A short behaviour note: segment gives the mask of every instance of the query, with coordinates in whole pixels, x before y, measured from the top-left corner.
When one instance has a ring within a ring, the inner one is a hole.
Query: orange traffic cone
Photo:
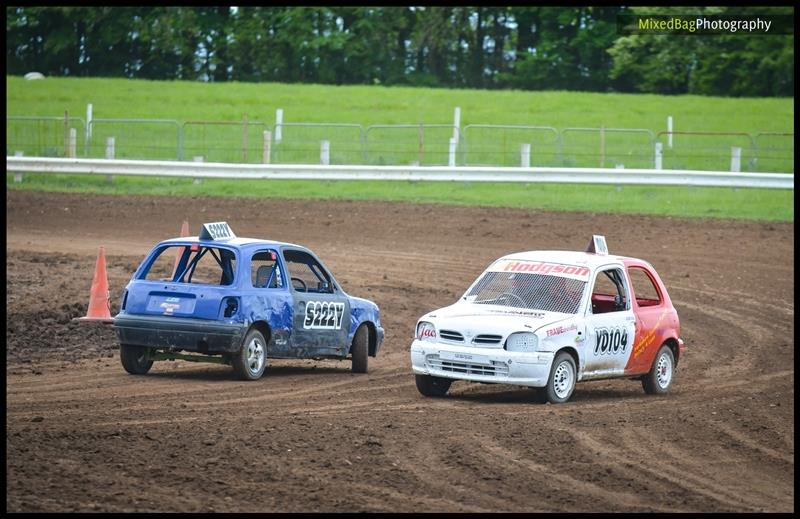
[[[184,247],[182,247],[177,249],[177,251],[173,269],[172,275],[173,279],[177,269],[179,261],[184,251]],[[181,229],[180,233],[180,237],[185,237],[189,236],[189,227],[188,220],[184,220]]]
[[[112,323],[113,319],[110,314],[110,308],[109,289],[106,268],[105,252],[103,246],[99,246],[98,256],[93,280],[90,293],[90,301],[86,317],[72,319],[79,321],[98,321]]]

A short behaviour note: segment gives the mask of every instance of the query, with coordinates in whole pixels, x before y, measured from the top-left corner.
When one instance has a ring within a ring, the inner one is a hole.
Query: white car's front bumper
[[[455,379],[481,382],[513,384],[536,387],[544,387],[547,382],[554,356],[554,352],[509,352],[504,349],[471,347],[461,346],[417,340],[415,338],[410,350],[412,369],[415,374],[427,375]]]

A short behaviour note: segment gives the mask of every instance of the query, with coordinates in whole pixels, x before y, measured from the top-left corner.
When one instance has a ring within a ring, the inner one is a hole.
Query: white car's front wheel
[[[564,403],[569,400],[574,390],[577,380],[577,372],[574,360],[571,355],[565,352],[560,352],[555,358],[551,370],[547,385],[544,389],[544,395],[547,401],[554,404]]]
[[[444,397],[447,393],[453,380],[446,378],[416,374],[415,379],[416,385],[418,390],[422,395],[430,397]]]

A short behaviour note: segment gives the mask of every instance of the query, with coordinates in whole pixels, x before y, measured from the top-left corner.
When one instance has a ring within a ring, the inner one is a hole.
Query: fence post
[[[243,121],[243,163],[248,163],[248,149],[247,151],[248,145],[248,118],[247,114],[244,114]]]
[[[18,172],[14,174],[14,180],[12,180],[16,183],[22,182],[23,178],[23,174],[19,172]],[[15,151],[14,156],[18,157],[22,157],[23,155],[23,151]]]
[[[741,164],[741,147],[732,147],[731,164],[730,168],[731,172],[740,172]]]
[[[203,154],[198,156],[194,156],[193,159],[194,162],[204,162],[204,158]],[[194,178],[193,183],[193,184],[197,185],[202,183],[202,179],[200,178]]]
[[[115,137],[108,137],[106,140],[106,151],[105,155],[107,160],[113,160],[115,157]],[[107,175],[106,178],[108,182],[113,182],[113,175]]]
[[[107,160],[113,160],[115,157],[115,137],[108,137],[106,140],[106,151],[105,155]]]
[[[282,136],[281,128],[283,116],[283,109],[279,107],[276,111],[275,137],[275,141],[276,145],[281,143]]]
[[[521,163],[521,167],[530,168],[530,157],[531,143],[522,143],[520,152],[521,154],[520,159]]]
[[[320,165],[329,165],[330,161],[330,155],[329,157],[330,147],[330,142],[327,140],[321,140],[320,159]]]
[[[85,150],[84,155],[88,157],[88,151],[92,135],[92,124],[91,126],[93,115],[93,107],[91,103],[87,103],[87,113],[85,133]]]
[[[661,171],[663,162],[663,144],[660,142],[655,142],[655,152],[654,157],[655,161],[654,168]]]
[[[418,165],[422,165],[424,162],[424,131],[423,124],[420,122],[419,127],[418,158]]]
[[[69,128],[69,135],[68,158],[76,158],[77,131],[75,128]]]
[[[604,125],[601,125],[600,130],[600,168],[604,168],[605,156],[605,130]]]
[[[668,142],[668,146],[671,150],[673,147],[673,134],[672,136],[673,128],[673,120],[672,116],[668,116],[667,121]]]
[[[453,140],[454,138],[457,145],[459,140],[460,117],[461,113],[460,112],[460,107],[455,107],[454,112],[454,125]]]
[[[456,163],[456,153],[457,139],[453,137],[449,139],[448,163],[448,167],[455,167]]]
[[[184,140],[184,129],[185,123],[182,125],[176,121],[177,155],[177,160],[181,162],[184,158],[184,152],[183,148]]]
[[[68,112],[69,111],[65,110],[64,115],[64,157],[69,157],[69,119]]]
[[[263,133],[263,156],[262,160],[263,164],[270,164],[271,140],[271,132],[266,129]]]
[[[86,135],[87,141],[91,139],[92,132],[91,131],[91,123],[92,119],[93,107],[91,103],[90,103],[88,104],[87,105],[87,112],[86,131]]]

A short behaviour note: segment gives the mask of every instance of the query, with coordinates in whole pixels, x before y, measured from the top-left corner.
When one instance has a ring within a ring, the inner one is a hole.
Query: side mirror
[[[332,292],[331,286],[329,282],[323,281],[322,281],[318,283],[318,292],[321,293],[328,293]]]

